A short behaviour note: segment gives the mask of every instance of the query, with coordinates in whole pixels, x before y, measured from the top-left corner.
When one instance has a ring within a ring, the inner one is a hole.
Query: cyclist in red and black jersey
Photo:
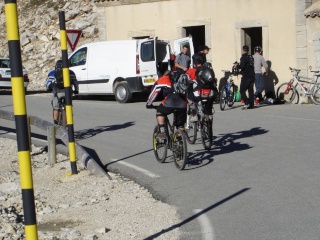
[[[148,108],[152,107],[152,103],[153,103],[160,92],[162,92],[164,98],[159,106],[158,105],[156,116],[157,120],[160,130],[159,138],[166,138],[165,120],[165,116],[166,116],[176,111],[176,120],[175,124],[178,129],[184,130],[184,126],[186,121],[187,99],[186,95],[189,84],[189,80],[186,74],[183,74],[179,76],[176,72],[168,71],[161,77],[156,81],[150,94],[147,102],[146,107]]]

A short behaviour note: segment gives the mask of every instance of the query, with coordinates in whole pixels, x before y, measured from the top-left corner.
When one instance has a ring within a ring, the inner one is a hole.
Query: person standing
[[[236,65],[241,71],[242,76],[240,86],[240,90],[241,98],[244,102],[245,105],[241,108],[244,109],[252,109],[254,106],[254,82],[255,78],[254,65],[254,58],[250,55],[248,54],[249,50],[249,48],[246,44],[242,49],[243,54],[242,55],[240,59],[240,64]],[[246,93],[248,91],[249,96],[248,98]]]
[[[177,55],[175,61],[175,66],[178,73],[178,74],[182,74],[186,72],[189,69],[190,61],[191,60],[188,54],[187,55],[189,48],[187,45],[184,45],[182,49],[182,52]]]
[[[210,48],[207,46],[202,46],[202,45],[198,47],[198,52],[196,53],[192,56],[193,60],[194,61],[196,57],[201,56],[203,64],[207,62],[206,56],[209,52]]]
[[[265,73],[267,76],[268,72],[268,66],[263,56],[261,55],[262,51],[261,47],[260,46],[256,46],[254,49],[254,53],[255,52],[253,56],[254,60],[255,81],[255,86],[256,90],[254,94],[254,97],[255,103],[262,103],[263,101],[262,93],[264,90],[264,80],[262,71],[262,67],[264,67]],[[258,97],[259,101],[256,100]]]

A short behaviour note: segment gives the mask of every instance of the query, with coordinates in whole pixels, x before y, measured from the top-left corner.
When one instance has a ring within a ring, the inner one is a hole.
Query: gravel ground
[[[77,161],[79,174],[69,176],[70,168],[70,163],[66,156],[58,154],[56,165],[52,167],[47,164],[47,152],[42,148],[33,146],[31,151],[34,190],[37,218],[38,235],[39,239],[53,239],[57,240],[68,239],[109,239],[113,240],[142,239],[179,239],[180,231],[176,228],[170,231],[161,233],[162,229],[167,229],[180,222],[175,208],[154,199],[148,191],[134,182],[119,175],[110,173],[112,179],[96,177],[83,167],[82,163]],[[17,161],[17,142],[10,139],[0,138],[0,239],[25,239],[24,235],[23,215],[20,184],[19,167]],[[152,237],[155,233],[157,238]]]

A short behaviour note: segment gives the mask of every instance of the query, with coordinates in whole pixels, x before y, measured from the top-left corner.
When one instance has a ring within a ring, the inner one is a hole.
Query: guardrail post
[[[50,126],[47,128],[47,132],[48,148],[48,162],[50,166],[52,166],[57,163],[56,158],[56,127],[54,126]]]

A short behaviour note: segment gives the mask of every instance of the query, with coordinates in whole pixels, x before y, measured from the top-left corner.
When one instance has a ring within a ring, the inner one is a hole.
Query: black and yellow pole
[[[25,93],[24,88],[24,82],[22,66],[20,43],[17,8],[16,0],[5,0],[5,9],[8,43],[10,59],[12,89],[13,101],[16,129],[18,154],[18,158],[20,173],[20,181],[22,192],[23,207],[24,213],[25,234],[26,240],[37,240],[38,238],[36,217],[33,185],[31,161],[28,127]]]
[[[67,36],[65,24],[65,16],[64,11],[59,11],[60,34],[60,39],[62,55],[63,78],[65,93],[66,117],[67,122],[68,136],[69,143],[68,144],[69,153],[69,157],[71,165],[71,174],[77,174],[76,156],[76,152],[74,136],[73,116],[72,105],[72,90],[70,78],[69,66],[68,62],[67,41]]]

